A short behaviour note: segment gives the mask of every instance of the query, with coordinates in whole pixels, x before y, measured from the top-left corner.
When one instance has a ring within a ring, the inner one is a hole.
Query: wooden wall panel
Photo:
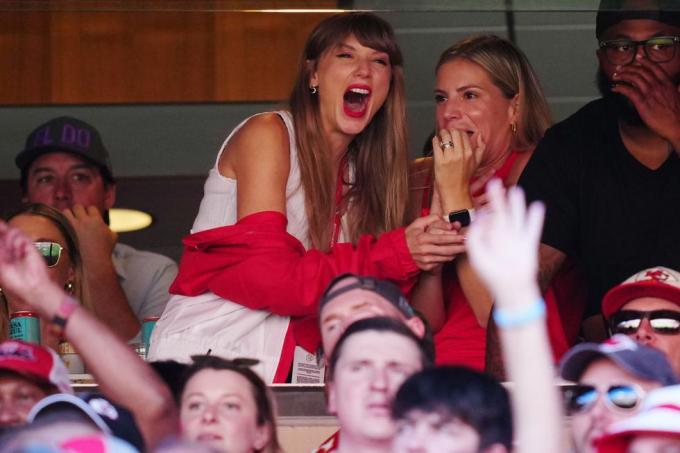
[[[0,104],[61,104],[268,101],[285,99],[292,84],[300,51],[309,32],[326,14],[295,14],[239,12],[115,11],[73,12],[63,11],[1,11],[0,19]]]

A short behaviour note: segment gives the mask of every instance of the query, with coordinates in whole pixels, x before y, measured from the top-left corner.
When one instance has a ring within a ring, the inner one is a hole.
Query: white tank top
[[[250,117],[239,124],[229,135],[224,142],[217,156],[214,167],[210,171],[204,186],[204,195],[191,231],[192,234],[208,229],[235,224],[237,220],[237,180],[220,175],[218,167],[219,160],[232,136],[252,117]],[[296,237],[308,249],[310,244],[308,232],[308,223],[306,218],[304,189],[301,184],[294,128],[290,112],[284,111],[275,112],[283,121],[288,131],[289,140],[290,170],[286,187],[286,216],[288,220],[287,232]]]

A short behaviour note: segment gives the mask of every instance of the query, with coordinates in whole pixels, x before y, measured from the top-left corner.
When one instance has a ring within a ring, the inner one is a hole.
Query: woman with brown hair
[[[389,23],[370,13],[350,13],[328,17],[314,29],[306,44],[289,104],[289,110],[255,115],[237,126],[224,143],[206,183],[205,192],[191,235],[184,239],[185,251],[177,279],[171,288],[174,295],[154,331],[150,353],[151,358],[185,360],[194,353],[257,357],[261,362],[258,372],[269,382],[286,382],[294,356],[301,361],[317,348],[319,337],[315,319],[318,300],[329,281],[340,273],[351,272],[389,279],[408,289],[419,271],[448,260],[461,249],[461,238],[457,233],[433,234],[425,231],[427,226],[442,219],[435,216],[418,219],[405,228],[407,197],[407,156],[402,57]]]
[[[87,306],[86,299],[82,293],[83,269],[76,235],[66,218],[58,211],[48,206],[41,204],[29,204],[7,217],[8,224],[20,230],[32,240],[44,258],[48,266],[48,274],[52,281],[63,288],[83,305]],[[14,312],[28,310],[24,301],[7,290],[0,292],[0,333],[3,340],[8,338],[9,332],[9,316]],[[56,350],[60,340],[51,333],[42,322],[41,336],[42,344]]]

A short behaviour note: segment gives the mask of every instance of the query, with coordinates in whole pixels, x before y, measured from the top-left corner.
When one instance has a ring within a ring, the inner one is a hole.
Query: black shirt
[[[641,270],[656,266],[680,269],[680,160],[675,152],[656,170],[649,169],[634,158],[623,145],[619,132],[617,116],[602,98],[588,104],[570,117],[549,129],[535,151],[518,183],[526,190],[528,200],[542,199],[548,206],[542,242],[563,252],[581,265],[588,287],[587,315],[599,313],[601,300],[606,291]]]

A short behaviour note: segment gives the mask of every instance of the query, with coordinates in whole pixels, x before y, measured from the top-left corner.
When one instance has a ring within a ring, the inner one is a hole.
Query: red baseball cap
[[[616,422],[609,427],[604,435],[595,441],[598,453],[626,453],[631,443],[636,436],[658,436],[670,438],[680,438],[680,386],[676,385],[651,390],[645,399],[640,412],[632,417]]]
[[[6,370],[26,377],[40,384],[51,386],[58,392],[73,394],[67,369],[57,354],[52,350],[36,344],[13,340],[0,343],[0,372]]]
[[[641,271],[632,276],[619,285],[613,288],[606,293],[602,302],[602,310],[605,318],[609,319],[611,315],[620,310],[623,305],[634,299],[645,297],[654,297],[670,301],[680,306],[680,272],[664,267],[659,266]]]

